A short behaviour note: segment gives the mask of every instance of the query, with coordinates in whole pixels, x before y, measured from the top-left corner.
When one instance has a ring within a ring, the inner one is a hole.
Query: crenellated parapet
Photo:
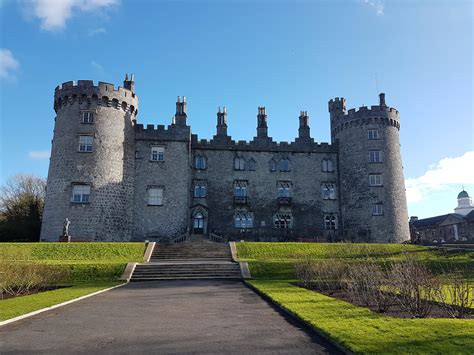
[[[54,103],[54,109],[56,113],[64,106],[75,104],[82,104],[86,103],[90,106],[97,106],[110,107],[127,111],[135,117],[138,113],[138,96],[132,90],[119,87],[115,88],[114,84],[99,82],[97,86],[90,80],[78,80],[77,82],[73,81],[69,81],[57,86],[55,90]],[[126,84],[131,81],[127,81]]]
[[[146,127],[142,124],[137,124],[134,126],[135,136],[135,140],[149,140],[154,141],[158,140],[167,141],[190,141],[190,127],[186,126],[184,127],[173,124],[166,127],[165,125],[159,125],[147,124]]]

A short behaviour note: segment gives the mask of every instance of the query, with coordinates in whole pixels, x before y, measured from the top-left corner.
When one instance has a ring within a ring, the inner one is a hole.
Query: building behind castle
[[[185,97],[177,99],[175,116],[170,126],[137,124],[138,100],[133,76],[125,78],[123,88],[101,82],[96,86],[90,81],[66,82],[56,88],[54,102],[56,115],[41,236],[41,240],[56,241],[62,233],[64,220],[68,218],[71,222],[69,230],[73,240],[114,241],[175,239],[195,235],[232,240],[287,240],[401,242],[409,239],[408,218],[399,140],[400,118],[397,110],[386,105],[384,94],[380,94],[379,105],[346,110],[345,98],[329,100],[332,144],[315,142],[311,136],[307,111],[300,111],[298,136],[294,142],[275,142],[268,134],[266,108],[258,107],[257,134],[252,141],[234,141],[227,133],[227,112],[225,107],[217,111],[217,131],[211,140],[199,140],[187,124],[187,103]]]

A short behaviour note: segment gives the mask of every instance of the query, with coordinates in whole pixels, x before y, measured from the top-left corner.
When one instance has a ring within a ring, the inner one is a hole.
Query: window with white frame
[[[244,229],[253,228],[253,223],[254,219],[253,212],[245,212],[241,211],[243,212],[235,212],[234,217],[234,224],[235,228],[237,228]]]
[[[372,215],[376,216],[383,215],[383,204],[381,203],[377,203],[372,205]]]
[[[234,168],[235,170],[239,170],[241,171],[245,170],[245,160],[244,158],[240,156],[236,156],[234,160]]]
[[[194,188],[194,197],[199,198],[205,198],[207,193],[207,183],[204,181],[195,181]]]
[[[369,129],[368,132],[368,140],[378,140],[379,138],[379,133],[378,129]]]
[[[90,124],[94,123],[94,113],[90,111],[83,111],[82,114],[82,123],[86,124]]]
[[[150,160],[153,161],[164,161],[164,147],[156,146],[152,147],[151,148],[151,153]]]
[[[91,135],[79,135],[79,152],[92,152],[93,146],[93,136]]]
[[[255,171],[256,169],[256,161],[252,158],[251,158],[248,163],[248,170],[251,171]]]
[[[277,196],[278,198],[287,197],[291,197],[291,193],[292,183],[291,181],[278,181],[277,184]]]
[[[337,223],[337,216],[333,214],[326,214],[324,217],[324,224],[325,230],[335,230],[338,228]]]
[[[283,172],[289,172],[290,170],[290,160],[288,158],[284,158],[279,161],[279,170]]]
[[[372,186],[382,186],[382,174],[369,174],[369,185]]]
[[[195,169],[202,170],[207,168],[207,158],[204,156],[199,154],[195,156],[195,165],[194,163]]]
[[[241,180],[236,180],[234,184],[234,196],[237,197],[246,197],[247,195],[247,181]]]
[[[333,162],[331,159],[323,159],[322,162],[322,171],[325,172],[332,172],[334,171]]]
[[[148,205],[153,206],[158,206],[163,205],[163,188],[159,187],[149,187],[148,190]]]
[[[381,163],[382,161],[382,154],[381,150],[370,150],[369,153],[369,162],[372,163]]]
[[[274,227],[278,229],[288,229],[292,228],[292,217],[291,213],[276,213],[274,216]]]
[[[332,200],[336,199],[336,184],[328,182],[324,182],[326,183],[322,183],[321,187],[322,191],[322,196],[324,200]]]
[[[72,193],[71,202],[76,203],[89,203],[90,201],[90,185],[84,184],[76,184],[74,185],[73,186]]]

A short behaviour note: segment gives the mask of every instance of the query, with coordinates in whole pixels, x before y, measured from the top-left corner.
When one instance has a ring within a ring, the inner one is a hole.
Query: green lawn
[[[251,284],[267,295],[282,307],[293,313],[349,350],[356,353],[474,353],[474,321],[453,319],[400,319],[386,316],[371,311],[294,285],[295,278],[293,267],[295,260],[306,254],[316,259],[337,258],[346,258],[353,262],[363,262],[365,258],[370,257],[379,260],[396,260],[403,256],[404,251],[415,253],[433,269],[449,267],[461,268],[471,272],[474,268],[474,252],[449,253],[416,246],[372,244],[326,244],[304,243],[236,243],[240,260],[248,261],[253,280]]]
[[[0,300],[0,321],[79,297],[120,283],[118,280],[128,262],[142,262],[145,249],[144,243],[94,243],[0,243],[0,260],[12,260],[23,263],[43,263],[66,271],[67,277],[63,285],[67,287],[45,292],[3,300]]]

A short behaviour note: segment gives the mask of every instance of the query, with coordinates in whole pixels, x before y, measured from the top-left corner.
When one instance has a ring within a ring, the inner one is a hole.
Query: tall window
[[[234,227],[242,229],[253,228],[253,223],[254,219],[253,214],[252,212],[236,212],[234,215]]]
[[[332,172],[334,171],[333,162],[331,159],[323,159],[322,162],[322,171],[325,172]]]
[[[82,112],[82,123],[88,124],[92,124],[94,121],[94,113],[90,111],[86,111]]]
[[[383,215],[383,204],[381,203],[377,203],[372,205],[372,215],[376,216]]]
[[[237,197],[246,197],[247,195],[247,181],[240,180],[236,180],[234,186],[234,196]]]
[[[204,198],[206,197],[207,189],[207,185],[205,181],[196,181],[194,187],[194,197],[199,198]]]
[[[283,172],[287,172],[290,171],[290,162],[288,158],[284,158],[279,161],[279,170]]]
[[[201,155],[196,155],[195,158],[195,165],[194,163],[195,169],[201,170],[207,168],[207,159],[205,156]]]
[[[277,197],[281,198],[282,197],[291,197],[291,188],[292,184],[291,181],[278,181],[277,184]]]
[[[382,175],[380,174],[369,174],[369,185],[372,186],[382,186]]]
[[[249,171],[255,171],[256,169],[256,161],[252,158],[251,158],[248,163],[248,167]]]
[[[368,139],[371,140],[378,140],[379,138],[379,133],[378,129],[369,129],[368,132]]]
[[[163,205],[163,188],[155,187],[151,187],[149,188],[148,189],[148,205],[155,206]]]
[[[72,193],[71,202],[76,203],[88,203],[90,200],[90,185],[80,184],[76,184],[78,185],[73,185],[73,189]]]
[[[336,199],[336,185],[333,183],[323,183],[321,186],[322,192],[322,196],[324,200],[332,200]]]
[[[276,163],[274,159],[271,159],[269,162],[269,170],[273,172],[274,171],[276,171]]]
[[[245,160],[244,158],[240,156],[236,156],[234,160],[234,169],[237,170],[245,170]]]
[[[329,214],[324,216],[324,226],[326,230],[336,230],[337,228],[337,216],[335,215]]]
[[[164,161],[164,147],[151,147],[151,153],[150,160],[153,161]]]
[[[372,163],[381,163],[382,161],[382,152],[379,150],[370,150],[369,153],[369,162]]]
[[[79,138],[79,152],[92,152],[93,142],[93,136],[89,135],[80,135]]]
[[[291,213],[278,213],[274,215],[274,227],[278,229],[288,229],[292,228],[292,217]]]

